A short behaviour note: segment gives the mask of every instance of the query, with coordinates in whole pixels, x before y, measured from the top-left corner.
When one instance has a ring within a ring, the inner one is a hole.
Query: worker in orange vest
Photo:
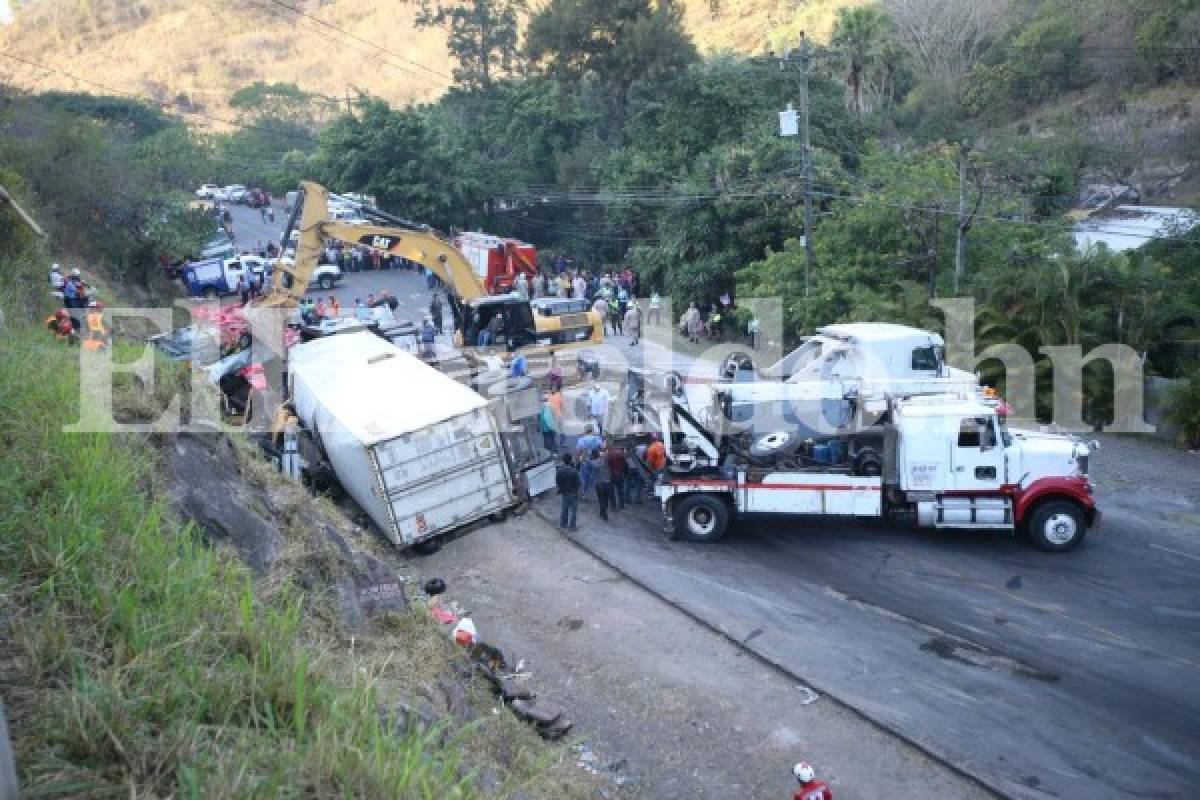
[[[85,317],[85,324],[84,347],[89,350],[93,351],[100,350],[108,345],[108,332],[104,323],[103,304],[97,301],[92,303]]]
[[[328,311],[328,316],[333,319],[336,319],[340,317],[340,304],[334,295],[330,295],[327,307]]]

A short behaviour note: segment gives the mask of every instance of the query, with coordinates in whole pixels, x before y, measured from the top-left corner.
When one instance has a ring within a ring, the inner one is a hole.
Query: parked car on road
[[[197,198],[213,199],[220,187],[214,184],[203,184],[194,192]]]
[[[244,204],[247,200],[248,192],[244,185],[236,184],[226,187],[229,201],[240,204]]]
[[[258,208],[270,205],[270,197],[268,193],[262,189],[258,188],[252,188],[247,190],[246,195],[245,204],[252,208]]]

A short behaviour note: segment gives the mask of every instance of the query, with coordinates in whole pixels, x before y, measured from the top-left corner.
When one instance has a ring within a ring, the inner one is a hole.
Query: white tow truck
[[[905,394],[884,394],[869,401],[850,395],[851,416],[836,427],[787,423],[770,416],[774,429],[765,430],[750,419],[735,419],[730,398],[744,391],[744,384],[708,385],[710,407],[700,422],[694,391],[686,401],[682,394],[646,407],[642,417],[654,419],[668,446],[668,465],[654,491],[662,504],[667,528],[675,538],[713,542],[725,535],[734,519],[753,514],[823,515],[890,519],[922,527],[1022,531],[1042,550],[1063,551],[1076,547],[1099,518],[1088,476],[1089,446],[1073,437],[1007,429],[1001,404],[976,387],[946,393],[934,385],[912,388]],[[810,386],[806,396],[844,401],[841,382],[828,387]],[[867,421],[861,415],[871,402],[881,409]]]

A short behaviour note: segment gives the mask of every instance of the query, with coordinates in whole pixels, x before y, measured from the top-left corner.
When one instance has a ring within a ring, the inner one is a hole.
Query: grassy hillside
[[[347,639],[322,576],[336,575],[339,561],[319,546],[318,518],[335,525],[326,508],[239,447],[245,480],[286,498],[281,525],[288,539],[270,571],[256,579],[227,548],[207,546],[192,526],[178,523],[167,501],[159,454],[145,437],[62,431],[78,415],[79,350],[57,343],[38,327],[14,322],[12,314],[0,343],[0,609],[0,683],[24,797],[338,797],[471,798],[482,796],[475,779],[484,771],[494,776],[488,796],[565,799],[594,796],[594,781],[512,715],[489,713],[495,701],[476,684],[460,683],[475,724],[440,712],[433,686],[465,669],[462,653],[419,604]],[[399,701],[428,709],[434,726],[406,725]],[[117,358],[129,358],[139,349],[118,347]]]
[[[0,46],[5,52],[68,72],[120,92],[142,94],[188,114],[228,116],[227,99],[232,92],[257,80],[291,82],[337,99],[360,88],[399,104],[436,98],[448,84],[451,67],[441,30],[417,30],[413,24],[416,6],[403,0],[283,0],[359,39],[341,33],[266,0],[26,0],[17,3],[16,24],[0,30]],[[819,37],[827,36],[838,6],[860,4],[866,0],[721,0],[714,10],[709,0],[686,0],[686,23],[702,50],[719,49],[754,52],[793,38],[801,28]],[[0,80],[29,88],[99,92],[100,88],[9,59],[0,59]],[[214,127],[223,127],[219,119],[207,120]],[[387,53],[366,43],[383,45]]]

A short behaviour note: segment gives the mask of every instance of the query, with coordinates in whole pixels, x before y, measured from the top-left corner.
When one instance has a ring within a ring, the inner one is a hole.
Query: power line
[[[625,202],[652,205],[683,205],[690,203],[718,202],[725,200],[792,197],[793,192],[763,191],[701,192],[687,193],[659,192],[642,196],[626,193],[596,193],[590,196],[565,194],[556,198],[548,194],[539,194],[527,197],[541,202],[552,201],[564,205],[587,206],[610,206]],[[950,201],[936,206],[888,202],[871,196],[848,194],[839,187],[830,187],[833,191],[819,187],[813,188],[812,195],[823,198],[930,214],[953,215]],[[1065,222],[1041,221],[1017,219],[1011,216],[993,212],[976,214],[976,218],[998,223],[1045,229],[1065,234],[1072,232]],[[1169,238],[1182,243],[1196,243],[1200,240],[1178,237],[1166,237],[1152,233],[1140,233],[1121,227],[1119,222],[1111,222],[1087,228],[1080,233],[1107,234],[1149,240]],[[520,194],[511,196],[510,199],[523,199]]]
[[[408,58],[390,49],[345,30],[329,22],[281,0],[265,0],[270,3],[333,31],[414,66],[439,78],[448,80],[453,79],[450,75]],[[408,67],[384,61],[390,65],[429,82],[433,85],[440,85],[440,81],[435,84],[427,77],[415,72]]]

